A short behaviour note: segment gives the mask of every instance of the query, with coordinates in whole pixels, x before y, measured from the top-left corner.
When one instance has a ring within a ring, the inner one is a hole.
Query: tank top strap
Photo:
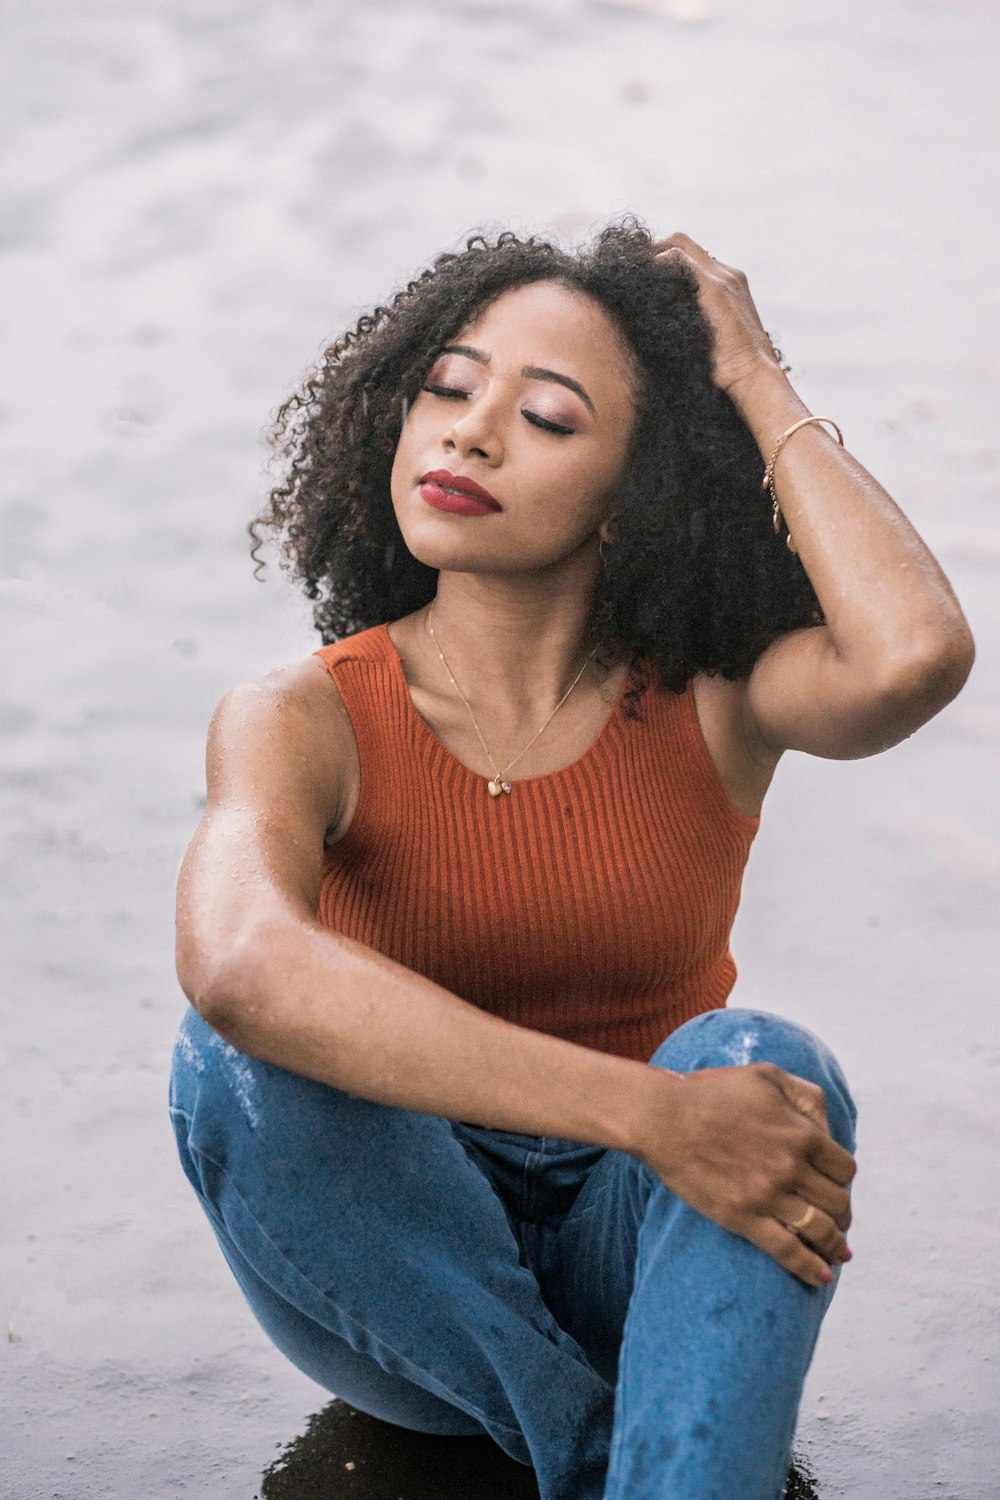
[[[699,719],[692,677],[679,695],[667,690],[654,691],[644,696],[643,703],[649,700],[651,716],[651,739],[686,789],[685,796],[689,803],[713,808],[717,817],[737,833],[752,841],[760,825],[760,814],[750,815],[737,808],[732,801],[710,752]]]
[[[400,659],[383,623],[318,649],[314,652],[335,682],[353,727],[361,766],[375,778],[384,770],[390,772],[398,783],[401,753],[414,756],[417,752],[412,723],[412,704],[400,668]]]

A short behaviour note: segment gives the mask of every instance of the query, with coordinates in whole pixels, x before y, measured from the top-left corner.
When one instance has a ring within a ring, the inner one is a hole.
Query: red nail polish
[[[829,1268],[825,1268],[820,1274],[820,1278],[823,1284],[830,1284],[834,1279],[834,1274]]]
[[[853,1252],[848,1248],[846,1248],[844,1254],[844,1262],[851,1260],[853,1257]]]

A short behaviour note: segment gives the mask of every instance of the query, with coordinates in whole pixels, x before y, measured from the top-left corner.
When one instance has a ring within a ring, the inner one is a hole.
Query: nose
[[[473,453],[494,460],[500,456],[502,449],[502,440],[499,429],[499,413],[481,397],[476,401],[466,403],[443,434],[444,445],[452,444],[460,453]]]

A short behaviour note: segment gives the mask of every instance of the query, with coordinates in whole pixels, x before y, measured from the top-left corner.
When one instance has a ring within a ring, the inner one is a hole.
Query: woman
[[[856,1111],[839,1064],[817,1036],[771,1013],[725,1006],[736,975],[727,943],[763,798],[785,749],[844,760],[884,751],[915,731],[958,693],[974,660],[969,627],[941,569],[888,495],[798,397],[754,307],[745,278],[680,232],[658,242],[637,221],[609,227],[576,255],[506,233],[447,256],[331,347],[271,432],[291,462],[258,523],[284,535],[283,557],[307,589],[325,645],[305,659],[226,693],[209,729],[207,811],[181,866],[177,973],[192,1006],[178,1034],[170,1100],[183,1164],[252,1310],[274,1343],[308,1375],[362,1410],[415,1431],[491,1435],[514,1458],[534,1466],[543,1500],[774,1500],[782,1493],[803,1382],[847,1249]]]

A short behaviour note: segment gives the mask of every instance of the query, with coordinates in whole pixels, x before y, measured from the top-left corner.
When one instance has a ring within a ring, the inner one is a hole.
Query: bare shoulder
[[[245,697],[248,704],[257,701],[263,706],[268,703],[280,711],[303,714],[303,727],[310,725],[326,732],[329,728],[328,718],[331,714],[349,725],[350,721],[335,679],[316,655],[311,655],[270,670],[236,685],[230,692]]]
[[[291,794],[321,817],[328,829],[337,826],[354,782],[357,756],[353,727],[335,681],[319,659],[312,655],[238,683],[227,691],[215,710],[208,736],[207,763],[210,800],[240,800]]]
[[[747,708],[747,679],[728,680],[720,675],[700,673],[693,678],[692,687],[696,710],[705,743],[731,802],[741,811],[752,817],[758,815],[780,757],[754,733],[754,722]]]

